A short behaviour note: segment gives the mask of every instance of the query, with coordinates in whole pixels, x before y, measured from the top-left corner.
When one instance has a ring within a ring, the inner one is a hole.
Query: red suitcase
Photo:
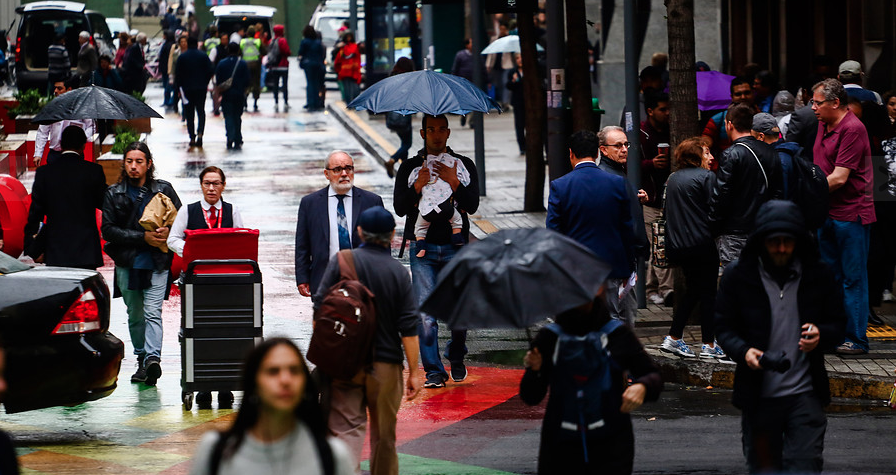
[[[259,231],[255,229],[237,228],[217,228],[212,229],[186,230],[182,265],[184,269],[194,260],[205,259],[248,259],[258,262],[258,243]],[[243,265],[221,265],[219,266],[205,266],[196,269],[195,273],[208,274],[249,274],[254,271],[251,267]]]

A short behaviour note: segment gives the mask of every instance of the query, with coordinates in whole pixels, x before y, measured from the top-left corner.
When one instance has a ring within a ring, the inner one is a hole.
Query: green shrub
[[[29,89],[25,91],[18,91],[14,94],[14,98],[19,102],[18,106],[9,109],[9,116],[13,118],[20,115],[33,115],[38,113],[50,100],[37,89]]]
[[[145,97],[141,92],[137,91],[132,91],[131,96],[144,103],[146,102]]]
[[[111,149],[111,153],[116,154],[123,154],[127,146],[132,143],[140,140],[140,135],[131,128],[124,126],[118,126],[114,128],[115,141]]]

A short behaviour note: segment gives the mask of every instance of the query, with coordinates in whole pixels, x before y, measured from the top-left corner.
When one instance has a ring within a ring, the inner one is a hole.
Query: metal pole
[[[566,79],[565,70],[566,64],[564,31],[565,27],[564,2],[557,0],[550,0],[545,3],[547,21],[546,36],[547,47],[546,58],[548,74],[547,109],[547,158],[550,180],[558,179],[568,172],[570,167],[566,142],[565,110],[566,106],[566,95],[565,91]]]
[[[422,48],[424,60],[423,65],[424,68],[435,69],[434,43],[433,28],[434,24],[433,19],[433,4],[422,4],[422,23],[421,27],[422,31]]]
[[[483,48],[482,34],[484,30],[482,0],[470,0],[471,9],[472,35],[473,76],[475,85],[482,90],[484,83],[484,74],[481,52]],[[478,172],[480,196],[486,196],[486,174],[484,156],[484,123],[483,112],[473,112],[472,123],[474,130],[474,154],[476,167]]]
[[[357,24],[358,18],[357,14],[358,6],[358,0],[349,0],[349,27],[350,31],[354,34],[356,43],[359,39],[357,28]]]
[[[634,1],[626,1],[624,13],[625,70],[626,110],[624,120],[624,128],[631,146],[628,151],[627,170],[627,177],[632,188],[636,190],[640,189],[640,159],[641,155],[640,138],[640,110],[638,68],[639,52],[636,43],[636,7]],[[646,276],[644,259],[639,257],[637,268],[638,279],[635,291],[639,308],[646,308],[645,283]]]
[[[391,69],[395,62],[395,43],[394,20],[394,4],[391,0],[386,2],[387,42],[388,59],[389,69]]]

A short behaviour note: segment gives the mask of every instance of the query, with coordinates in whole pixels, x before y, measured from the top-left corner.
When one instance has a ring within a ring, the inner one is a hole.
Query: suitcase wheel
[[[182,394],[182,398],[184,409],[185,410],[190,411],[192,408],[194,395],[193,392],[183,392]]]

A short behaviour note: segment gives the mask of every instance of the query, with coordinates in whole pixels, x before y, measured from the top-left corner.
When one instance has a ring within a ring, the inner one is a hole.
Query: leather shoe
[[[868,324],[871,325],[880,326],[885,325],[885,322],[872,310],[869,311],[868,320]]]

